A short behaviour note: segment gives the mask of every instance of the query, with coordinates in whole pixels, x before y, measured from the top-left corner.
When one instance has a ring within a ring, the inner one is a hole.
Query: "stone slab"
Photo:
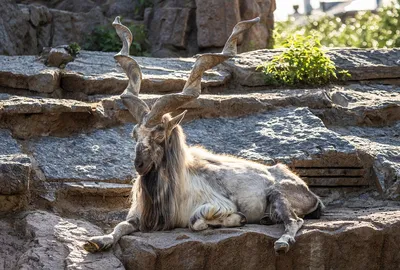
[[[202,94],[199,98],[180,107],[179,111],[188,110],[184,120],[190,120],[202,118],[209,118],[228,117],[243,116],[271,110],[282,107],[307,107],[317,109],[329,108],[333,105],[329,95],[329,89],[323,88],[310,90],[304,89],[298,89],[274,91],[267,91],[251,92],[244,95],[239,93],[223,94]],[[103,97],[105,96],[94,96],[90,101],[100,103],[102,108],[98,108],[98,112],[100,112],[106,116],[111,116],[116,113],[122,111],[128,111],[122,103],[119,96]],[[144,94],[139,97],[150,106],[162,95]]]
[[[26,139],[37,136],[68,136],[72,134],[88,132],[101,128],[119,125],[134,121],[118,95],[112,96],[96,95],[89,98],[87,102],[64,99],[57,99],[37,97],[24,97],[6,94],[0,94],[0,127],[10,129],[15,137]],[[215,95],[204,94],[198,99],[183,106],[181,110],[188,109],[185,121],[202,118],[227,117],[242,116],[271,110],[278,107],[295,106],[305,106],[315,109],[330,108],[332,103],[328,94],[329,89],[322,88],[313,90],[301,89],[256,92],[243,95],[238,93]],[[147,104],[151,105],[162,95],[142,94],[141,97]]]
[[[74,100],[62,99],[58,99],[35,97],[28,97],[5,94],[0,93],[0,114],[32,114],[45,113],[82,112],[91,112],[93,107],[91,104]]]
[[[217,153],[229,154],[256,161],[269,164],[273,164],[277,162],[291,163],[295,160],[312,160],[313,158],[334,152],[344,153],[350,156],[356,155],[355,148],[348,142],[326,128],[320,119],[314,115],[306,108],[286,108],[266,113],[245,117],[226,119],[201,119],[187,124],[183,126],[190,144],[199,144]],[[346,159],[341,161],[343,167],[346,163]]]
[[[132,124],[127,126],[108,129],[101,129],[88,134],[81,134],[65,138],[51,137],[44,137],[29,141],[28,146],[39,166],[45,175],[48,181],[56,181],[77,182],[85,180],[90,181],[128,183],[134,178],[135,174],[133,167],[134,151],[134,142],[131,138],[130,134],[132,129]]]
[[[61,82],[61,86],[65,91],[82,92],[86,94],[120,94],[127,87],[128,79],[121,68],[117,66],[116,62],[113,57],[116,53],[81,51],[75,61],[68,63],[62,75]],[[152,92],[180,92],[185,84],[196,58],[157,58],[135,57],[142,70],[143,78],[141,88],[141,93]],[[211,87],[222,86],[226,84],[230,78],[230,73],[224,70],[212,69],[211,71],[207,71],[203,77],[203,87]]]
[[[315,116],[306,108],[286,108],[266,113],[239,118],[223,119],[200,119],[183,125],[189,144],[199,144],[214,152],[233,155],[267,164],[282,162],[299,167],[322,167],[318,170],[328,170],[332,167],[362,167],[354,147],[348,142],[326,128],[320,119]],[[135,175],[132,162],[134,158],[134,141],[129,137],[133,124],[128,124],[120,127],[95,131],[91,133],[72,136],[66,138],[52,137],[44,137],[35,139],[28,142],[29,148],[45,175],[48,181],[78,182],[83,181],[111,182],[123,184],[128,183]],[[320,185],[324,185],[330,181],[327,177]]]
[[[64,189],[68,194],[73,195],[80,195],[84,194],[88,195],[107,196],[114,196],[112,197],[121,196],[127,196],[131,193],[132,185],[130,184],[105,183],[103,182],[93,182],[88,181],[84,182],[70,182],[64,183]]]
[[[341,137],[349,141],[359,151],[371,157],[374,174],[377,179],[377,183],[382,189],[387,198],[396,200],[400,200],[400,128],[400,122],[393,124],[395,125],[380,128],[368,127],[331,127],[334,131],[341,135]]]
[[[48,67],[42,63],[34,56],[8,56],[0,55],[0,86],[5,87],[21,89],[25,89],[36,92],[47,93],[51,93],[60,87],[60,70],[56,68]]]
[[[200,232],[191,232],[185,229],[176,229],[172,231],[151,233],[136,233],[132,235],[123,237],[120,241],[122,253],[122,260],[127,269],[248,269],[369,269],[396,269],[400,262],[398,236],[398,232],[400,228],[400,212],[397,204],[392,206],[347,208],[337,208],[327,209],[321,220],[306,220],[303,227],[296,236],[296,242],[287,254],[276,256],[273,249],[273,243],[283,232],[283,225],[262,226],[258,225],[247,225],[243,228],[221,229],[211,229]],[[358,203],[367,203],[366,199]]]
[[[333,105],[331,108],[326,108],[322,110],[313,110],[323,121],[326,125],[333,126],[385,126],[390,125],[397,121],[400,121],[400,87],[396,86],[371,84],[372,85],[353,84],[348,86],[338,87],[333,87],[329,92]]]
[[[400,49],[379,49],[375,50],[371,49],[358,49],[343,48],[339,49],[331,49],[326,53],[334,62],[338,69],[347,69],[352,76],[349,80],[356,80],[394,79],[400,77]],[[243,53],[230,60],[223,64],[228,67],[233,73],[233,77],[236,82],[243,86],[263,86],[267,85],[263,75],[260,71],[256,71],[257,66],[261,65],[262,63],[270,61],[272,57],[282,52],[282,49],[277,49],[273,50],[260,50]]]

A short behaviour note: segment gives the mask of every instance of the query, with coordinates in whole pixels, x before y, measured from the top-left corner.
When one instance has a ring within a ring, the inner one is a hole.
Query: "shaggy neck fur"
[[[185,142],[185,137],[181,127],[177,126],[171,133],[169,137],[165,139],[164,154],[162,162],[151,169],[149,173],[139,177],[139,183],[141,192],[140,201],[141,208],[140,231],[147,231],[166,230],[174,228],[176,219],[177,199],[176,199],[179,182],[183,180],[186,169],[186,152],[187,146]]]

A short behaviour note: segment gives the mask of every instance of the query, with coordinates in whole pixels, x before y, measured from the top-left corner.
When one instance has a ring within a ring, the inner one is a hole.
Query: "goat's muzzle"
[[[152,163],[150,162],[146,163],[141,159],[135,159],[134,164],[136,170],[139,175],[143,175],[147,174],[150,170],[152,166]]]

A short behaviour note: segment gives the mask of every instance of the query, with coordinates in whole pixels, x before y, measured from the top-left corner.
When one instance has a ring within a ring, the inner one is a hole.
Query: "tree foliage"
[[[350,17],[343,20],[338,17],[325,16],[319,19],[315,19],[309,18],[306,24],[302,26],[296,26],[293,21],[289,20],[284,22],[276,22],[274,34],[275,47],[282,47],[288,37],[296,34],[306,36],[313,35],[319,38],[323,46],[332,47],[347,47],[370,48],[385,48],[400,47],[400,0],[396,0],[391,5],[380,8],[375,12],[368,11],[362,12],[358,12],[354,17]]]

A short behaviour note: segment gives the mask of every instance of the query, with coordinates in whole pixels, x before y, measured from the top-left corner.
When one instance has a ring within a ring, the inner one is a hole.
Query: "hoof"
[[[240,212],[235,213],[238,214],[240,217],[240,226],[245,226],[243,225],[247,224],[247,219],[245,215]]]
[[[83,248],[87,251],[91,253],[94,253],[107,250],[111,248],[113,243],[112,238],[110,240],[108,237],[104,236],[105,237],[93,237],[86,241],[86,242],[83,246]]]
[[[263,225],[273,225],[277,223],[273,221],[269,215],[265,215],[267,216],[262,217],[260,221],[260,224]]]
[[[207,229],[208,228],[208,224],[204,221],[206,220],[201,219],[197,219],[190,227],[191,230],[194,231],[202,231]]]
[[[290,247],[290,244],[288,242],[280,241],[276,241],[274,245],[275,252],[279,255],[279,254],[283,254],[288,252]]]

